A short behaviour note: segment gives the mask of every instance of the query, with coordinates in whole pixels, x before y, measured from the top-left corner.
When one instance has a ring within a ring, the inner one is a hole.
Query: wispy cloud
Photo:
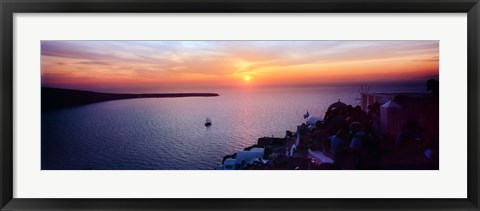
[[[334,66],[337,71],[362,71],[362,75],[376,74],[374,78],[381,78],[382,71],[378,71],[380,63],[386,74],[401,65],[406,69],[414,68],[418,71],[431,71],[436,67],[438,75],[438,41],[42,41],[41,45],[42,63],[42,83],[48,85],[52,81],[67,80],[72,84],[76,83],[83,84],[88,81],[84,78],[89,78],[89,83],[94,83],[95,79],[100,83],[108,84],[108,80],[133,84],[148,81],[156,81],[157,85],[163,83],[180,83],[186,78],[197,78],[196,83],[211,83],[212,76],[217,79],[223,77],[225,81],[232,80],[236,75],[249,74],[262,76],[266,79],[267,73],[277,80],[287,80],[289,77],[282,78],[275,74],[293,75],[297,77],[302,74],[315,77],[311,70],[316,69],[319,80],[324,72],[330,72]],[[414,67],[420,62],[432,62],[436,64],[430,66]],[[369,66],[376,70],[369,72]]]

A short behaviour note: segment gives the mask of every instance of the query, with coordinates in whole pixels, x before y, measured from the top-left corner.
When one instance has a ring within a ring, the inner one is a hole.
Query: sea
[[[359,86],[338,86],[334,87],[307,87],[240,89],[225,89],[213,90],[219,97],[153,98],[144,98],[109,101],[42,112],[41,117],[41,170],[212,170],[221,163],[225,155],[232,154],[256,143],[259,137],[284,137],[287,130],[295,132],[298,125],[305,122],[303,115],[308,111],[311,116],[323,117],[329,105],[338,101],[355,106],[360,104]],[[394,92],[409,92],[416,91],[425,92],[425,86],[417,86],[380,88],[369,91]],[[204,125],[207,117],[214,123],[209,127]]]

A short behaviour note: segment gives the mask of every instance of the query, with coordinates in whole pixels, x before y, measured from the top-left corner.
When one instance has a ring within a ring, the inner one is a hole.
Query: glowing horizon
[[[438,78],[439,70],[439,41],[41,41],[42,86],[97,91],[108,90],[122,92],[133,90],[138,90],[146,92],[180,88],[225,87],[288,86],[315,84],[321,84],[395,82],[404,82],[424,80],[431,78]]]

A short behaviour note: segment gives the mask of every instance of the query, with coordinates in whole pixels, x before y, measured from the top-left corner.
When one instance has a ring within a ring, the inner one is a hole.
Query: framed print
[[[253,210],[360,209],[425,209],[478,210],[478,1],[314,1],[155,1],[41,1],[1,1],[2,14],[1,155],[1,209],[5,210],[96,209],[220,210],[237,209]]]

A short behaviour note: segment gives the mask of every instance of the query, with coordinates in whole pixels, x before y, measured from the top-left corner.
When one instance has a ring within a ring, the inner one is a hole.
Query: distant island
[[[45,87],[41,87],[41,103],[42,111],[61,108],[66,107],[82,105],[106,101],[126,99],[141,98],[167,98],[190,97],[215,97],[220,95],[216,93],[155,93],[133,94],[109,93],[104,93],[88,91],[65,89]]]

